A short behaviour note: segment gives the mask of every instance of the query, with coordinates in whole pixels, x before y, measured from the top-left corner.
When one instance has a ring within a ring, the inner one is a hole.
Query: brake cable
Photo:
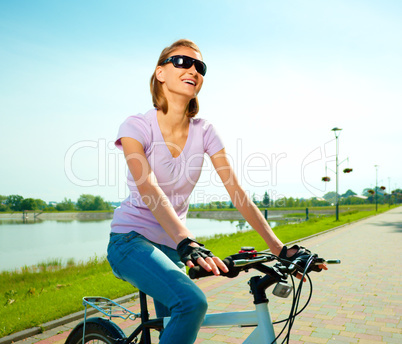
[[[303,287],[304,279],[307,274],[307,272],[314,259],[314,256],[311,256],[307,262],[301,279],[299,285],[298,289],[296,293],[296,297],[294,301],[295,301],[291,310],[291,315],[289,321],[288,332],[284,339],[282,342],[284,344],[286,339],[286,343],[289,343],[291,330],[295,321],[297,315],[297,311],[300,300],[302,288]]]
[[[307,262],[301,279],[296,293],[295,288],[294,276],[290,275],[292,283],[293,291],[293,297],[291,309],[288,318],[278,321],[277,321],[272,324],[277,324],[286,321],[286,322],[282,329],[271,344],[275,343],[279,338],[288,326],[288,332],[281,343],[285,343],[286,340],[289,344],[291,330],[294,322],[297,316],[306,308],[310,301],[312,296],[313,287],[311,279],[307,273],[308,269],[313,261],[314,257],[312,255]],[[310,292],[307,300],[302,309],[298,311],[298,307],[301,295],[301,292],[305,276],[308,279],[310,287]]]

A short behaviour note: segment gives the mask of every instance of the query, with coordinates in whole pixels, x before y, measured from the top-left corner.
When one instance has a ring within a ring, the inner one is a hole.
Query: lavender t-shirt
[[[120,127],[115,145],[122,150],[120,138],[125,137],[134,138],[142,144],[145,154],[161,188],[169,199],[181,221],[185,223],[189,205],[189,197],[201,173],[205,153],[211,156],[221,150],[224,146],[219,136],[212,125],[208,121],[198,118],[190,118],[188,137],[185,145],[179,156],[175,158],[171,155],[168,145],[164,140],[157,119],[155,108],[146,113],[128,117]],[[128,171],[127,178],[130,194],[115,211],[111,227],[112,232],[119,233],[138,232],[151,241],[171,247],[176,249],[176,245],[159,223],[142,199],[130,171]]]

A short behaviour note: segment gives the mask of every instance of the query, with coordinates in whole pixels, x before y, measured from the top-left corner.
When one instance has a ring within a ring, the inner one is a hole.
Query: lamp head
[[[337,132],[343,130],[341,128],[335,127],[332,129],[331,130],[332,132],[333,130],[336,138],[337,138],[339,134],[337,136]]]

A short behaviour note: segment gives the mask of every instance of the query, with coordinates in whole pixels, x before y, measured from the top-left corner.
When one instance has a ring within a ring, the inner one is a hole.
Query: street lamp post
[[[339,209],[338,190],[338,165],[339,167],[338,160],[338,143],[339,131],[343,130],[341,129],[336,127],[331,130],[334,131],[334,132],[336,140],[336,172],[335,170],[336,178],[336,221],[340,220],[339,219]]]
[[[388,186],[389,184],[388,193],[388,198],[389,208],[391,205],[391,196],[390,192],[391,194],[390,181],[390,177],[388,177],[388,183],[389,181]]]
[[[375,196],[376,212],[378,211],[378,165],[375,165],[376,171],[376,181]]]

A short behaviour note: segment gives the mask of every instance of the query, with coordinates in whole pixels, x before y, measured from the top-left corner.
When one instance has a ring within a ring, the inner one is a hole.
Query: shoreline
[[[193,210],[188,212],[187,217],[188,218],[216,219],[217,220],[245,220],[241,214],[238,210],[234,210],[226,211],[228,210],[216,211],[207,211],[209,210],[199,211]],[[286,210],[278,210],[274,208],[267,208],[268,219],[273,221],[278,220],[284,220],[289,217],[289,214],[301,213],[305,213],[305,210],[296,209]],[[330,215],[335,212],[331,209],[322,209],[318,210],[309,210],[309,215]],[[265,209],[260,209],[263,216],[265,216]],[[342,211],[347,211],[346,209]]]
[[[36,213],[32,211],[28,212],[26,217],[23,217],[23,212],[13,213],[0,214],[0,219],[11,219],[16,220],[14,219],[43,220],[71,220],[75,219],[79,220],[90,219],[113,219],[113,211],[109,212],[50,212]]]
[[[95,212],[97,211],[89,212],[49,212],[37,213],[33,211],[29,211],[24,218],[22,212],[8,213],[0,213],[0,219],[6,219],[51,220],[73,220],[100,219],[98,220],[107,219],[112,219],[114,213],[113,211],[107,212]],[[213,219],[218,220],[245,220],[238,210],[231,210],[211,211],[205,210],[201,211],[191,210],[187,214],[187,218]],[[300,213],[304,213],[304,211],[299,209],[283,210],[278,210],[274,208],[268,208],[268,218],[271,220],[285,219],[288,214]],[[309,214],[322,215],[329,215],[333,213],[334,209],[315,209],[309,211]],[[265,209],[260,209],[263,216],[265,216]],[[340,209],[340,213],[348,210],[346,209]]]

